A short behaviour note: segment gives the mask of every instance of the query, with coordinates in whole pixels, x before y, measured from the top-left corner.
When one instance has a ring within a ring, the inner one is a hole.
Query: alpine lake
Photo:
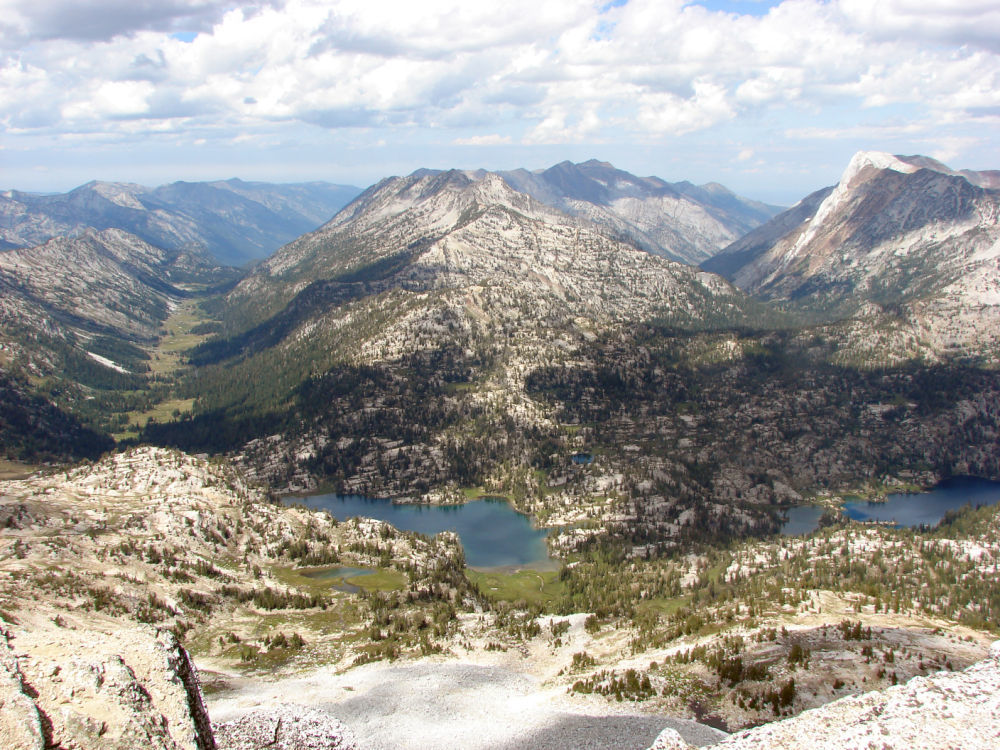
[[[353,517],[366,517],[385,521],[400,529],[432,536],[443,531],[454,531],[460,538],[469,568],[482,570],[511,569],[554,570],[558,562],[549,556],[545,540],[550,530],[536,528],[529,517],[518,512],[503,498],[481,498],[459,505],[435,505],[395,503],[388,499],[330,493],[285,498],[285,503],[297,503],[314,510],[325,510],[340,521]],[[881,502],[850,500],[843,505],[843,512],[851,519],[863,522],[880,522],[899,527],[935,526],[948,512],[969,505],[975,507],[1000,503],[1000,482],[970,477],[957,477],[945,480],[926,493],[893,493]],[[789,508],[780,533],[787,535],[809,534],[816,529],[823,509],[816,506],[802,505]],[[338,580],[352,588],[347,579],[365,574],[365,570],[337,569],[317,574]]]
[[[849,519],[861,522],[877,522],[899,527],[935,526],[944,518],[945,514],[968,505],[975,507],[997,504],[1000,500],[1000,482],[972,477],[953,477],[943,481],[927,492],[917,493],[890,493],[884,501],[849,500],[843,504],[843,511]],[[822,507],[802,505],[790,508],[786,513],[787,520],[782,527],[781,533],[787,535],[809,534],[816,529],[822,512]]]
[[[459,505],[400,504],[387,500],[354,495],[322,494],[311,496],[286,498],[286,502],[298,503],[315,510],[327,510],[337,521],[359,516],[386,521],[399,529],[431,536],[443,531],[452,531],[458,534],[465,552],[467,566],[478,569],[509,568],[516,567],[537,570],[548,570],[556,567],[556,562],[549,556],[545,541],[549,530],[535,528],[530,518],[516,511],[504,498],[481,498]]]

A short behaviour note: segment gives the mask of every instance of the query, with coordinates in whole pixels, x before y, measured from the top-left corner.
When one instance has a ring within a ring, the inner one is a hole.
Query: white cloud
[[[854,28],[875,38],[894,39],[902,37],[939,42],[953,46],[972,45],[1000,52],[1000,6],[993,0],[878,0],[839,0],[838,7]]]
[[[651,93],[640,96],[636,122],[640,130],[653,134],[669,134],[678,135],[706,128],[733,117],[735,111],[723,86],[706,79],[699,79],[692,83],[693,95],[687,98],[678,96],[668,92]]]
[[[0,58],[0,128],[9,135],[40,133],[136,137],[156,134],[231,144],[234,136],[267,132],[270,141],[281,142],[277,127],[306,123],[331,130],[350,128],[390,129],[396,134],[413,127],[449,130],[453,145],[596,143],[615,141],[668,142],[688,134],[720,127],[757,127],[793,112],[795,138],[827,139],[823,132],[836,132],[823,113],[866,107],[862,118],[877,125],[880,111],[909,106],[924,130],[982,121],[1000,110],[1000,12],[995,1],[897,0],[787,0],[761,16],[716,13],[683,0],[635,0],[613,7],[600,0],[510,0],[504,3],[469,3],[464,0],[265,0],[249,3],[221,0],[0,0],[0,33],[6,51]],[[198,31],[189,43],[171,35],[177,31]]]
[[[148,101],[153,92],[153,85],[145,81],[115,81],[102,83],[93,90],[87,101],[76,101],[63,108],[60,115],[67,120],[85,118],[135,116],[145,114],[148,110]]]

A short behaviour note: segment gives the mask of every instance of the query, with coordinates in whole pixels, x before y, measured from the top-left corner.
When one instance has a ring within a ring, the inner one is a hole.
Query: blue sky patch
[[[771,8],[781,4],[781,0],[691,0],[688,5],[699,5],[709,10],[741,15],[761,16],[766,15]]]

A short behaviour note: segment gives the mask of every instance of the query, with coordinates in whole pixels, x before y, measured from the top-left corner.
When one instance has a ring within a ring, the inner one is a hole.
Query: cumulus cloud
[[[839,7],[854,29],[877,38],[888,39],[910,38],[940,42],[956,46],[969,45],[982,47],[996,52],[1000,50],[1000,6],[993,0],[884,0],[875,3],[869,0],[840,0]]]
[[[1000,9],[985,0],[887,0],[878,4],[854,0],[786,0],[762,14],[719,13],[685,0],[633,0],[621,5],[597,0],[510,0],[504,3],[470,3],[463,0],[261,0],[252,4],[219,0],[0,0],[4,49],[0,64],[0,125],[9,133],[197,132],[197,138],[230,138],[287,123],[306,123],[323,128],[461,129],[451,140],[456,145],[510,143],[518,132],[526,144],[600,142],[612,139],[664,140],[733,123],[755,122],[781,111],[822,118],[825,108],[913,106],[923,121],[946,123],[1000,108]],[[175,34],[198,31],[193,39]]]

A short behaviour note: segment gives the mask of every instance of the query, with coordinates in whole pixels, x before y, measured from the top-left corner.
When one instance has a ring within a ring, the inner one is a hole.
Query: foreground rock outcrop
[[[102,629],[97,620],[88,617],[83,628],[67,617],[54,621],[28,616],[16,626],[0,619],[0,745],[7,750],[40,750],[44,748],[123,750],[140,747],[150,750],[214,750],[215,744],[194,667],[172,633],[145,626],[127,626],[107,619]]]
[[[379,521],[361,520],[339,523],[327,514],[268,503],[264,494],[226,466],[164,449],[138,448],[89,464],[0,483],[0,749],[59,747],[69,750],[209,750],[216,746],[194,668],[184,647],[222,663],[275,670],[297,660],[352,661],[357,655],[350,645],[340,649],[336,639],[346,630],[367,627],[357,600],[336,607],[347,595],[322,584],[308,589],[310,580],[294,571],[297,564],[384,566],[397,579],[428,590],[432,576],[440,593],[443,567],[462,569],[462,551],[454,534],[428,539],[402,533]],[[331,618],[345,629],[326,635]]]
[[[719,750],[943,750],[954,748],[965,750],[994,750],[1000,746],[1000,641],[992,647],[988,658],[959,673],[941,672],[925,677],[917,677],[905,684],[882,691],[847,697],[789,719],[761,726],[732,736],[714,746]],[[668,728],[649,750],[681,750],[676,733]]]

